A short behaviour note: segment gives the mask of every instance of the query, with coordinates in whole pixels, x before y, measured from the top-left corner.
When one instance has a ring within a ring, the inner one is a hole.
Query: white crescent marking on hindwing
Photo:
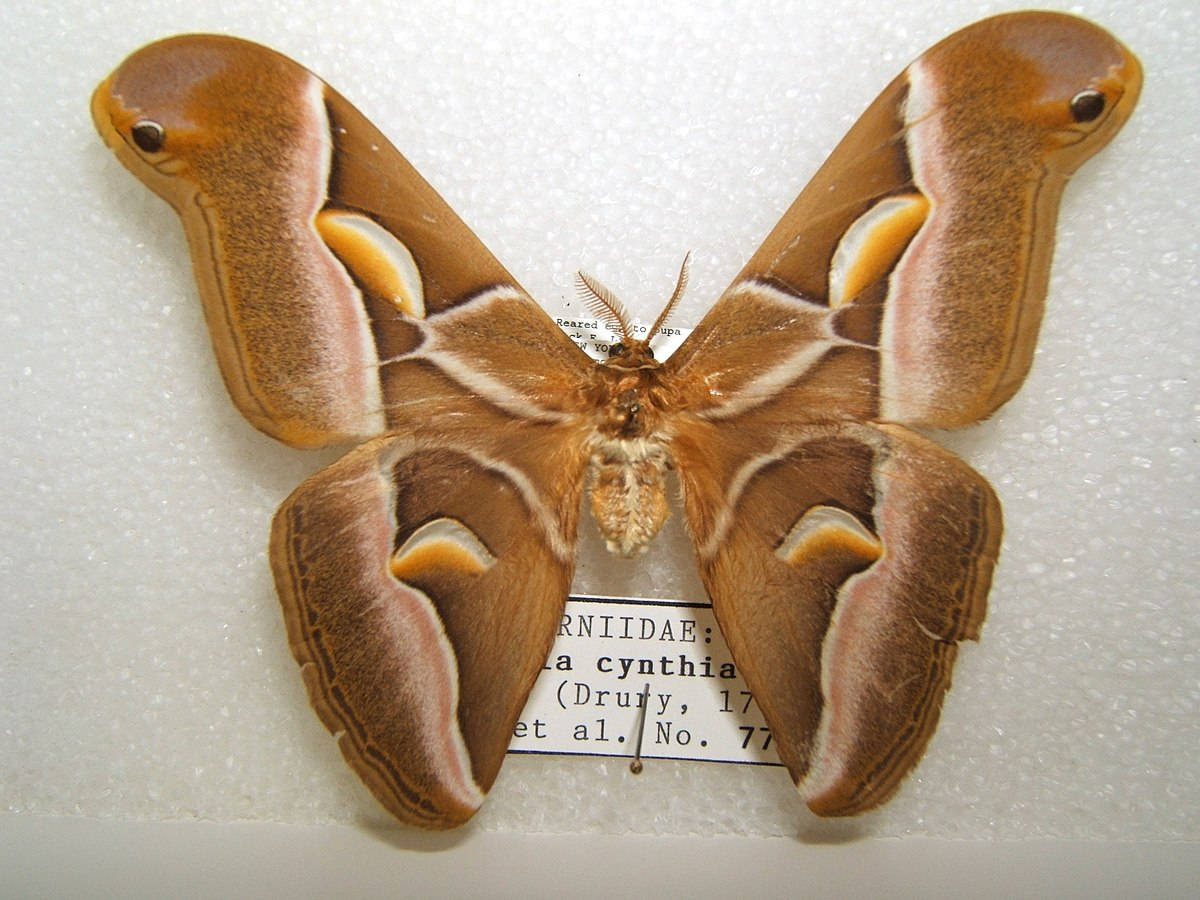
[[[428,522],[416,529],[392,555],[390,565],[392,575],[406,583],[411,575],[431,567],[451,568],[467,574],[480,575],[495,564],[496,558],[473,531],[457,519],[443,517]]]
[[[870,446],[877,457],[886,448],[886,437],[870,425],[856,422],[845,422],[840,424],[815,426],[796,432],[788,439],[777,444],[773,451],[751,457],[741,466],[730,480],[710,534],[698,548],[700,559],[708,559],[716,555],[732,523],[737,505],[751,479],[766,466],[784,458],[809,441],[815,438],[834,438],[847,436]],[[878,491],[877,476],[873,471],[872,481]]]

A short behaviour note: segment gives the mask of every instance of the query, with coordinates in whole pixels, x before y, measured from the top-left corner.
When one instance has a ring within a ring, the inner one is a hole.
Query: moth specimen
[[[1116,134],[1137,101],[1141,68],[1131,53],[1100,28],[1065,14],[1028,12],[990,18],[948,37],[914,61],[871,105],[680,349],[661,362],[605,288],[587,281],[594,307],[625,336],[605,362],[593,362],[559,329],[380,132],[329,86],[285,56],[239,39],[202,35],[171,38],[136,51],[94,93],[94,122],[119,159],[181,214],[220,369],[235,404],[258,429],[296,448],[363,442],[293,492],[275,516],[269,550],[291,645],[317,712],[367,786],[400,820],[432,829],[468,820],[494,782],[527,695],[550,649],[571,579],[583,496],[611,550],[632,555],[663,526],[669,480],[677,477],[700,571],[728,646],[770,727],[780,757],[813,811],[830,817],[856,814],[884,802],[920,757],[937,721],[959,641],[978,637],[1001,536],[1001,511],[991,487],[966,464],[913,429],[961,427],[988,417],[1018,389],[1031,363],[1048,277],[1059,197],[1068,175]]]

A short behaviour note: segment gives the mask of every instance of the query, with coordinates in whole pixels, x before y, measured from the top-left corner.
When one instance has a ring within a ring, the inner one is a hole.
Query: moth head
[[[658,367],[651,344],[653,338],[665,324],[684,293],[687,285],[690,251],[684,258],[674,290],[668,302],[649,330],[645,339],[634,338],[634,327],[626,309],[613,292],[592,276],[581,271],[577,273],[577,289],[580,297],[591,312],[613,332],[617,334],[619,338],[609,346],[607,365],[628,369]]]

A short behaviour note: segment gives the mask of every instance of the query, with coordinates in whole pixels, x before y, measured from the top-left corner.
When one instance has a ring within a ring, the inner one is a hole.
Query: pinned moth
[[[397,818],[427,828],[455,827],[473,815],[496,777],[519,714],[552,643],[572,575],[579,511],[585,494],[609,549],[631,556],[653,538],[666,518],[668,481],[677,476],[700,571],[728,646],[770,726],[779,756],[815,813],[852,816],[884,802],[919,759],[936,725],[959,640],[978,638],[1001,536],[1001,510],[989,484],[963,462],[912,429],[960,427],[986,418],[1017,390],[1030,366],[1047,283],[1059,197],[1068,175],[1116,134],[1133,109],[1142,79],[1136,58],[1102,29],[1066,14],[1027,12],[990,18],[948,37],[913,62],[871,105],[692,334],[667,360],[656,360],[648,340],[634,340],[626,312],[601,284],[584,280],[596,309],[625,336],[608,360],[594,363],[556,326],[392,145],[342,97],[297,63],[261,46],[218,35],[174,37],[138,50],[98,87],[91,105],[97,128],[125,165],[177,209],[184,223],[219,366],[233,401],[255,427],[294,447],[364,442],[297,488],[276,514],[269,549],[290,642],[316,710],[363,781]]]

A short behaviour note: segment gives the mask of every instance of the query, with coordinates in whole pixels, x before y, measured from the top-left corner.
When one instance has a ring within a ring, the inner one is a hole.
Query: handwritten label
[[[573,596],[568,599],[556,642],[516,727],[509,752],[595,755],[632,757],[637,743],[640,706],[646,701],[642,757],[778,765],[765,723],[722,640],[710,605],[646,599]]]

